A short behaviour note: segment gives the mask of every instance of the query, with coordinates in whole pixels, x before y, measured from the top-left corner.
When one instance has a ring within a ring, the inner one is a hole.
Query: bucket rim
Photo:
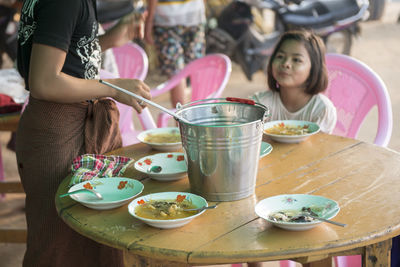
[[[250,99],[229,97],[225,98],[211,98],[194,101],[188,103],[183,105],[177,103],[176,114],[178,114],[185,109],[189,107],[198,106],[202,106],[207,105],[211,103],[226,104],[251,105],[256,106],[262,108],[265,112],[263,118],[259,120],[255,120],[251,122],[231,124],[229,125],[206,125],[188,122],[185,122],[181,120],[176,120],[180,123],[188,124],[201,127],[216,127],[214,128],[221,127],[233,127],[242,126],[247,124],[251,124],[258,121],[266,122],[267,119],[270,115],[270,109],[266,106],[260,103]]]

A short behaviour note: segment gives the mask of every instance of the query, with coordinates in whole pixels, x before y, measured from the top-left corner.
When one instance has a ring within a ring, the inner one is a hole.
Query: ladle
[[[94,194],[97,198],[101,200],[103,199],[102,195],[98,192],[92,189],[82,188],[84,189],[81,189],[63,194],[59,196],[60,198],[70,195],[81,193],[90,193]]]
[[[181,121],[185,123],[190,123],[190,122],[183,118],[178,116],[177,114],[162,106],[152,101],[142,97],[138,95],[123,88],[117,86],[105,81],[101,80],[99,80],[99,82],[106,85],[123,92],[134,97],[159,109],[167,113],[172,116],[179,121]]]

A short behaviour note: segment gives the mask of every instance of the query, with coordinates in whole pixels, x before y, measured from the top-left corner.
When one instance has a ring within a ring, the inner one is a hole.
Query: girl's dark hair
[[[272,74],[272,63],[278,51],[283,43],[287,40],[295,40],[301,42],[304,46],[308,52],[310,58],[311,64],[310,74],[308,78],[305,83],[306,93],[312,95],[325,91],[328,85],[328,77],[326,65],[325,60],[325,46],[321,38],[309,31],[303,30],[292,30],[284,33],[281,37],[272,54],[268,63],[267,71],[268,83],[269,88],[273,91],[279,91],[279,86],[277,82],[274,78]]]

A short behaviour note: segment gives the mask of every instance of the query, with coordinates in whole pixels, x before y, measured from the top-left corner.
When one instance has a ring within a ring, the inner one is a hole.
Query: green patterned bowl
[[[318,124],[311,122],[307,121],[295,120],[277,120],[275,121],[271,121],[264,124],[264,134],[271,138],[274,141],[282,143],[298,143],[303,141],[308,138],[308,137],[317,133],[321,130]],[[293,127],[303,127],[308,128],[308,133],[296,135],[285,135],[268,133],[267,130],[278,126],[281,125]]]
[[[127,178],[121,177],[112,177],[110,178],[101,178],[95,179],[88,181],[82,182],[71,187],[68,192],[70,192],[85,188],[89,188],[93,189],[102,195],[103,199],[99,199],[92,194],[78,194],[70,195],[71,198],[76,201],[89,208],[100,210],[104,210],[116,208],[121,206],[127,203],[142,192],[144,187],[142,183],[134,179]]]
[[[326,219],[331,219],[336,216],[340,209],[338,203],[335,201],[321,196],[304,194],[289,194],[285,195],[278,195],[261,200],[255,207],[255,213],[260,217],[268,221],[276,226],[284,229],[297,231],[306,230],[313,228],[323,222],[317,220],[313,220],[310,222],[291,222],[277,221],[270,217],[271,215],[283,211],[289,211],[300,212],[303,207],[308,207],[320,217]]]
[[[131,215],[145,223],[151,226],[158,228],[164,229],[168,229],[180,227],[188,223],[200,215],[205,212],[205,209],[191,216],[183,218],[175,219],[164,220],[143,218],[137,215],[135,211],[136,207],[142,203],[147,202],[151,200],[163,200],[176,199],[178,195],[183,196],[188,200],[190,200],[196,208],[204,207],[208,207],[207,201],[202,197],[195,194],[184,192],[161,192],[147,195],[139,197],[133,200],[128,206],[128,210]]]

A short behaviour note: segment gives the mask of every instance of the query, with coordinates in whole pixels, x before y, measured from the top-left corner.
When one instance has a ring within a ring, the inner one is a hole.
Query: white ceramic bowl
[[[317,133],[320,131],[320,127],[315,123],[306,121],[294,120],[277,120],[275,121],[271,121],[264,124],[264,134],[268,136],[274,141],[284,143],[298,143],[303,141],[308,138],[308,137]],[[272,134],[267,132],[266,130],[277,126],[283,123],[286,126],[293,126],[308,127],[309,131],[310,132],[305,134],[299,135],[288,135]]]
[[[181,142],[171,143],[154,143],[145,141],[145,138],[149,135],[153,134],[172,133],[176,133],[180,134],[179,128],[175,127],[167,127],[163,128],[156,128],[147,130],[140,133],[137,137],[138,140],[152,147],[153,149],[161,151],[176,151],[182,149],[182,144]]]
[[[276,221],[271,219],[270,215],[277,212],[291,210],[300,211],[304,207],[310,207],[313,211],[317,213],[319,217],[326,219],[331,219],[336,216],[340,209],[338,204],[336,201],[320,196],[304,194],[290,194],[286,195],[278,195],[261,200],[255,207],[255,212],[258,216],[283,229],[296,231],[307,230],[313,228],[323,222],[316,220],[309,222],[290,222]]]
[[[172,152],[170,153],[160,153],[143,157],[136,161],[134,165],[135,169],[141,172],[147,174],[151,178],[155,180],[162,181],[170,181],[177,180],[187,177],[187,165],[185,157],[183,153],[177,152]],[[150,167],[157,166],[161,167],[161,171],[157,173],[150,171]]]
[[[88,181],[82,182],[71,187],[68,192],[76,191],[77,190],[82,189],[89,185],[96,191],[102,195],[103,199],[101,200],[92,194],[88,193],[82,193],[78,194],[70,195],[71,198],[76,201],[89,208],[100,210],[104,210],[116,208],[121,206],[131,201],[135,197],[142,192],[144,187],[142,183],[134,179],[127,178],[121,177],[113,177],[111,178],[103,178],[95,179]]]
[[[151,194],[134,199],[128,206],[129,213],[136,218],[149,225],[157,228],[168,229],[180,227],[187,224],[195,218],[202,214],[205,210],[202,211],[194,215],[185,218],[166,220],[149,219],[137,216],[135,209],[141,201],[160,200],[176,199],[178,195],[186,196],[186,199],[191,200],[194,205],[199,208],[205,206],[207,207],[208,205],[207,201],[202,197],[191,193],[183,192],[164,192],[158,193]]]

